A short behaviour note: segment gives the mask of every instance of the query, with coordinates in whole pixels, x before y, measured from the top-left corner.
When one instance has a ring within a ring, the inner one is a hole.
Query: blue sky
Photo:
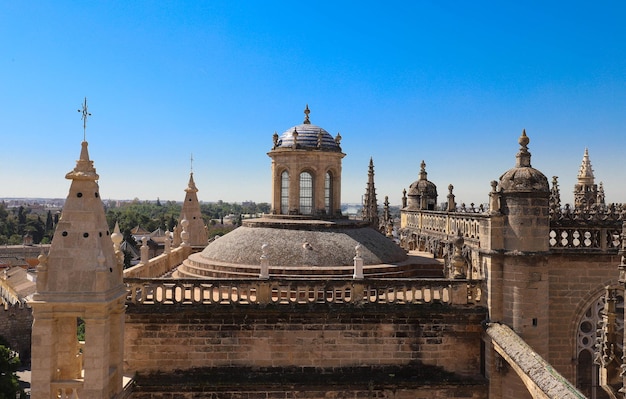
[[[100,1],[0,2],[0,130],[3,153],[0,171],[0,197],[66,197],[70,183],[63,176],[75,166],[84,132],[78,109],[86,95],[91,115],[86,129],[90,153],[99,174],[102,198],[183,200],[193,152],[193,169],[201,200],[270,202],[270,151],[273,131],[282,132],[302,122],[304,105],[309,104],[311,121],[334,134],[341,132],[344,152],[342,202],[360,202],[366,186],[369,158],[374,158],[379,203],[388,194],[391,204],[400,204],[403,189],[417,178],[422,158],[427,164],[428,178],[438,186],[440,202],[445,201],[448,183],[454,185],[457,202],[488,202],[489,183],[514,165],[518,138],[524,127],[530,138],[531,163],[549,177],[558,175],[563,202],[572,202],[572,191],[585,148],[588,147],[597,182],[603,181],[608,202],[626,202],[626,27],[624,2],[525,2],[379,1],[327,1],[305,2],[250,1]]]

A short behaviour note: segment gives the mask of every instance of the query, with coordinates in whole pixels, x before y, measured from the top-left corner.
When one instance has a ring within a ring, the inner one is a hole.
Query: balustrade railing
[[[602,250],[619,249],[621,244],[621,231],[618,227],[612,228],[605,228],[584,226],[576,227],[556,227],[552,226],[550,230],[549,235],[549,242],[550,248],[575,249],[597,249]]]
[[[424,232],[432,232],[438,235],[456,236],[460,232],[463,237],[478,240],[480,239],[480,220],[489,216],[482,214],[472,213],[468,214],[440,212],[441,211],[405,211],[406,221],[406,227],[420,230]]]
[[[332,304],[429,304],[436,303],[450,305],[478,304],[481,300],[480,296],[480,282],[463,280],[429,279],[414,280],[410,279],[376,280],[359,281],[351,280],[268,280],[247,280],[149,279],[133,279],[124,279],[128,289],[127,303],[135,305],[280,305],[325,303]]]

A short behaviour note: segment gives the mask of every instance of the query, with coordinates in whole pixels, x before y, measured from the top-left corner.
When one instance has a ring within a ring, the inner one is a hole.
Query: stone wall
[[[126,372],[160,376],[187,370],[232,370],[232,374],[242,376],[238,384],[246,385],[246,375],[239,371],[247,368],[256,371],[283,369],[310,370],[314,373],[339,373],[354,369],[381,370],[391,367],[415,371],[415,376],[422,370],[431,370],[429,377],[433,385],[452,378],[484,381],[480,373],[482,321],[487,317],[483,307],[460,307],[428,305],[413,306],[409,305],[364,306],[360,308],[344,304],[340,307],[321,304],[303,306],[268,306],[264,308],[252,306],[186,306],[129,306],[126,315],[125,358]],[[468,393],[468,397],[481,397]],[[152,396],[133,396],[143,398]]]
[[[0,336],[3,336],[9,343],[12,349],[18,351],[22,362],[26,363],[30,361],[31,343],[31,335],[33,319],[31,309],[26,306],[12,306],[0,307]]]
[[[550,291],[549,316],[550,320],[549,329],[549,356],[547,360],[562,374],[570,381],[576,383],[577,341],[577,333],[578,325],[586,309],[601,296],[605,293],[604,288],[608,285],[617,284],[618,273],[617,266],[620,262],[619,255],[581,253],[577,254],[565,251],[561,254],[554,254],[549,259],[549,277]]]

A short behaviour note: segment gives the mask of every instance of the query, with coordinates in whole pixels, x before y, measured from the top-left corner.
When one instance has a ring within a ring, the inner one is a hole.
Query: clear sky
[[[487,202],[491,182],[514,165],[520,133],[525,128],[530,139],[531,163],[549,178],[558,175],[563,202],[573,202],[573,188],[584,151],[588,147],[597,182],[604,182],[607,202],[626,202],[626,2],[581,2],[433,1],[84,1],[1,1],[0,6],[0,197],[66,197],[70,183],[63,176],[75,166],[84,132],[79,109],[86,95],[91,114],[86,128],[90,154],[99,174],[103,199],[183,200],[193,152],[193,169],[201,200],[270,202],[270,157],[273,131],[280,133],[302,122],[304,105],[309,103],[311,122],[342,136],[343,162],[342,202],[360,202],[365,191],[369,159],[373,156],[379,205],[387,194],[392,204],[400,204],[403,189],[417,179],[421,160],[425,160],[429,179],[439,186],[439,202],[445,201],[448,183],[454,185],[457,202]]]

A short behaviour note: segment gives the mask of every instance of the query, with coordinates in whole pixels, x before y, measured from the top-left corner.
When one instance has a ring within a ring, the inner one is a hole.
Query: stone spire
[[[551,218],[557,218],[561,213],[561,203],[560,192],[558,182],[558,177],[553,175],[552,182],[552,186],[550,192],[549,202],[550,210],[550,214]]]
[[[367,221],[373,228],[378,229],[379,225],[379,219],[377,202],[375,186],[374,181],[374,167],[373,160],[371,157],[370,159],[368,171],[368,179],[362,212],[362,216],[363,220]]]
[[[579,184],[594,185],[594,176],[593,171],[588,152],[588,148],[585,148],[584,154],[577,178]]]
[[[578,210],[588,210],[598,203],[599,192],[597,184],[595,184],[595,179],[589,156],[588,150],[586,147],[585,150],[582,161],[577,178],[577,182],[574,188],[574,208]]]
[[[188,222],[188,226],[186,230],[189,234],[189,243],[191,246],[204,247],[208,244],[208,235],[202,215],[197,195],[198,190],[193,178],[193,173],[191,171],[187,188],[184,191],[186,192],[185,199],[183,203],[179,219],[179,223],[185,218]],[[175,237],[175,244],[181,244],[180,237]]]
[[[111,235],[107,223],[97,181],[99,177],[88,154],[88,144],[83,140],[80,156],[74,169],[65,176],[71,181],[70,189],[47,256],[40,254],[37,281],[37,291],[31,303],[34,320],[32,334],[32,397],[58,397],[58,387],[65,381],[74,380],[80,383],[71,388],[78,397],[104,399],[122,391],[125,287],[122,280],[123,259],[116,255]],[[85,324],[85,346],[80,350],[76,334],[76,325],[81,319]]]

